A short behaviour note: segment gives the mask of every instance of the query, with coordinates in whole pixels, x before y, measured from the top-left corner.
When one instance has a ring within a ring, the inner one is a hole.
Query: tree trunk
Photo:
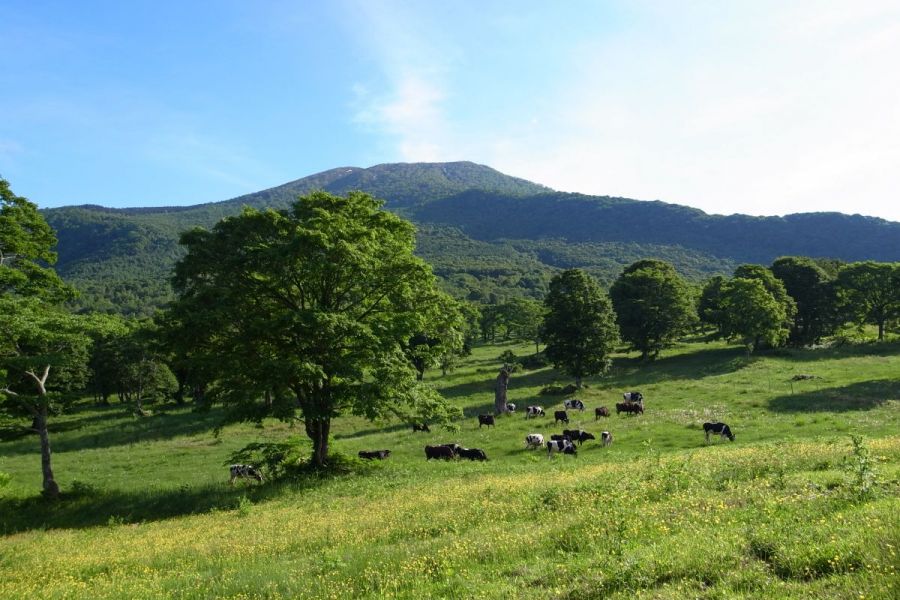
[[[576,375],[575,379],[576,385],[576,387],[580,389],[582,386],[582,376],[580,375]]]
[[[46,407],[41,407],[36,418],[41,446],[41,459],[43,479],[43,491],[44,495],[50,498],[58,498],[60,491],[59,486],[55,481],[51,464],[51,452],[47,422],[47,411]]]
[[[878,323],[878,341],[883,341],[884,339],[884,334],[885,324],[884,320],[880,320]]]
[[[322,418],[320,419],[308,419],[305,424],[306,431],[313,444],[313,451],[312,462],[318,468],[323,468],[327,466],[328,450],[328,441],[330,429],[330,418]]]
[[[495,414],[499,415],[507,412],[507,391],[510,375],[508,371],[504,369],[501,369],[495,383]]]

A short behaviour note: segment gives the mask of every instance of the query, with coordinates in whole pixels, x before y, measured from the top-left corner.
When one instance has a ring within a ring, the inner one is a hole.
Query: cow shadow
[[[840,387],[828,388],[800,393],[778,396],[769,401],[769,409],[775,412],[842,412],[870,410],[878,407],[891,400],[900,399],[900,380],[893,380],[883,379],[862,382]]]

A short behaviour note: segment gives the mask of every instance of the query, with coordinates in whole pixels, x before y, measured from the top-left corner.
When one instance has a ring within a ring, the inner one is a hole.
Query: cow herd
[[[542,433],[530,433],[525,436],[525,448],[530,451],[539,448],[547,448],[548,457],[552,458],[553,454],[562,454],[577,457],[578,448],[585,442],[597,439],[594,435],[581,429],[565,429],[559,434],[552,434],[547,441]],[[477,448],[467,448],[455,443],[437,445],[426,445],[424,449],[426,460],[444,460],[463,459],[483,461],[489,460],[484,450]],[[623,392],[623,402],[616,402],[616,414],[623,413],[637,415],[644,413],[644,397],[640,391]],[[572,398],[563,401],[564,410],[554,410],[554,425],[561,422],[569,425],[568,410],[584,412],[585,406],[583,401]],[[711,435],[716,435],[733,442],[735,437],[728,425],[720,422],[713,423],[708,422],[703,424],[703,428],[707,444]],[[249,465],[230,465],[231,483],[237,478],[251,478],[261,482],[262,476],[259,468]],[[390,456],[391,450],[359,450],[358,457],[367,460],[384,460]],[[545,410],[539,406],[526,406],[525,413],[525,420],[546,416]],[[477,414],[479,429],[485,426],[490,428],[496,425],[495,415],[489,414]],[[600,442],[603,447],[609,447],[613,441],[613,434],[605,429],[600,435]],[[595,420],[610,417],[611,411],[605,406],[595,407]],[[411,425],[413,432],[430,432],[427,423],[415,423]],[[510,414],[515,412],[516,405],[508,402],[505,413]]]

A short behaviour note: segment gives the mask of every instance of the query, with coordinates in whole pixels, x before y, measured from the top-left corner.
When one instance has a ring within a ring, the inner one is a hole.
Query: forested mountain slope
[[[210,227],[222,217],[237,213],[243,206],[284,208],[298,195],[320,188],[339,195],[358,188],[386,201],[386,207],[415,221],[420,228],[418,253],[431,263],[447,288],[460,296],[487,302],[512,295],[541,296],[553,270],[581,266],[608,284],[624,266],[639,258],[652,257],[668,260],[685,276],[696,281],[714,274],[727,274],[740,262],[770,263],[777,256],[793,254],[849,260],[900,260],[900,223],[834,213],[803,214],[780,217],[718,216],[675,204],[561,193],[471,162],[378,165],[367,169],[348,167],[333,169],[266,190],[222,202],[183,207],[111,209],[91,205],[45,210],[46,219],[58,231],[59,273],[81,290],[80,307],[145,315],[172,296],[167,278],[181,251],[177,242],[180,232],[195,226]]]

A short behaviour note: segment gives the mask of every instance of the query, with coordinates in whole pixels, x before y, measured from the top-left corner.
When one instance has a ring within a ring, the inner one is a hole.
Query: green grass
[[[403,598],[897,598],[900,543],[900,345],[894,343],[786,352],[749,358],[741,348],[696,343],[679,346],[648,366],[627,355],[618,356],[612,372],[578,393],[589,409],[573,413],[572,428],[612,431],[616,440],[610,449],[588,441],[574,459],[524,449],[524,436],[529,432],[555,433],[552,418],[525,420],[521,409],[532,403],[559,410],[563,397],[539,396],[542,386],[568,380],[550,368],[513,374],[508,395],[520,407],[517,415],[499,418],[495,428],[478,428],[476,414],[491,410],[499,353],[508,348],[522,356],[532,351],[528,345],[483,346],[446,378],[430,371],[426,377],[465,412],[458,430],[416,434],[395,423],[374,424],[352,417],[338,419],[333,430],[333,450],[353,457],[359,449],[391,448],[393,455],[383,463],[357,464],[347,474],[231,487],[224,464],[231,452],[254,440],[280,441],[303,433],[282,423],[230,426],[214,436],[220,413],[191,413],[190,408],[156,407],[154,417],[135,419],[121,406],[99,408],[85,404],[53,420],[54,467],[65,497],[55,504],[38,497],[40,464],[36,438],[11,428],[0,429],[0,471],[12,476],[0,496],[0,598],[398,597]],[[425,462],[423,445],[453,441],[486,450],[489,462]],[[645,393],[646,414],[593,421],[593,407],[614,405],[631,388]],[[730,423],[737,441],[704,443],[701,424],[710,419]],[[852,434],[864,436],[864,448],[853,454]],[[876,484],[870,493],[861,489],[874,470]],[[797,374],[815,375],[816,379],[790,381]]]

